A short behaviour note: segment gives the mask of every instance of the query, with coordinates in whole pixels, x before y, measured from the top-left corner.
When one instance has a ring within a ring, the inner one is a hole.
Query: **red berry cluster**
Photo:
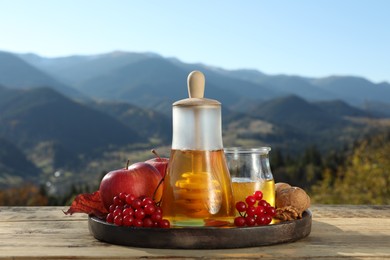
[[[234,219],[235,226],[240,226],[240,227],[244,226],[267,225],[271,223],[272,219],[275,215],[276,212],[274,207],[271,206],[267,201],[263,200],[263,194],[261,191],[257,191],[252,195],[246,197],[245,202],[241,201],[236,203],[236,208],[240,215]]]
[[[170,224],[169,220],[163,219],[162,210],[150,197],[136,197],[130,194],[121,193],[113,198],[113,204],[110,205],[109,209],[109,213],[106,217],[106,222],[114,224],[118,226],[135,227],[146,227],[169,228]]]

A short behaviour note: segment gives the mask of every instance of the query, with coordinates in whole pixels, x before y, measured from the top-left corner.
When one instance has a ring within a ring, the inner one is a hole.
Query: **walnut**
[[[299,213],[294,207],[290,206],[288,206],[281,208],[277,208],[275,218],[279,219],[284,221],[297,219],[302,217]]]
[[[283,220],[290,220],[295,219],[302,218],[302,214],[306,209],[310,207],[310,198],[302,188],[296,187],[292,187],[285,183],[278,184],[277,182],[276,187],[276,218]]]
[[[276,195],[281,191],[283,190],[291,187],[292,186],[287,183],[279,182],[280,183],[276,183],[275,186],[275,191]]]

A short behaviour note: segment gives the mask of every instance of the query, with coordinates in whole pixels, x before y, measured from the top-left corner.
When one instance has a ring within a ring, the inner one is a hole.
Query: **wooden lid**
[[[180,100],[174,103],[173,102],[173,106],[219,106],[222,104],[216,100],[204,98],[205,80],[204,74],[202,72],[198,71],[193,71],[188,75],[187,82],[189,98]]]

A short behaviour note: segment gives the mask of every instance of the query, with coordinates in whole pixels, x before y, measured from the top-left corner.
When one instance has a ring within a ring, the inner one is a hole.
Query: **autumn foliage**
[[[15,188],[11,188],[0,190],[0,206],[43,206],[48,205],[48,198],[43,190],[37,186],[31,184],[27,184],[20,187]]]

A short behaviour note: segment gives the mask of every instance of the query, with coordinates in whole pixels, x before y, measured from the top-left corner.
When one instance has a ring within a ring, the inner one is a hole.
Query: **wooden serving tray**
[[[195,227],[173,228],[164,229],[158,228],[148,228],[126,227],[113,225],[94,217],[89,217],[88,222],[90,233],[97,239],[101,241],[113,244],[136,247],[157,248],[184,249],[215,249],[253,247],[284,243],[296,241],[309,235],[311,231],[312,217],[312,213],[308,210],[303,213],[302,219],[287,221],[275,224],[265,226],[243,227],[228,227],[224,228],[218,227]]]

